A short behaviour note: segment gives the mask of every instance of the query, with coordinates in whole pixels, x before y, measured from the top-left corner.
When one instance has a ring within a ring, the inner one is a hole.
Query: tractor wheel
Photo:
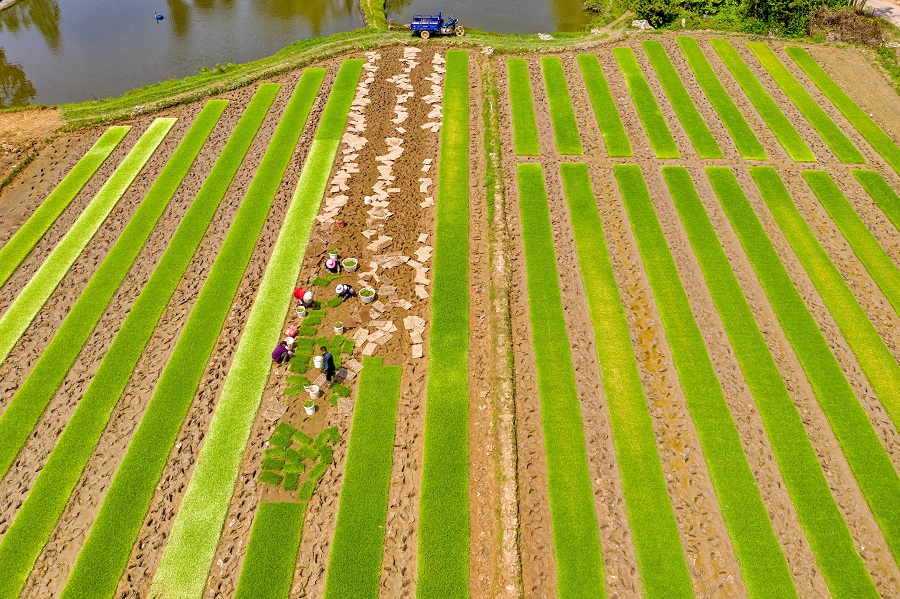
[[[421,39],[427,41],[430,37],[430,32],[428,31],[421,31],[420,34]]]
[[[464,35],[465,33],[464,28],[462,27],[457,27],[455,30],[455,34],[460,37]]]

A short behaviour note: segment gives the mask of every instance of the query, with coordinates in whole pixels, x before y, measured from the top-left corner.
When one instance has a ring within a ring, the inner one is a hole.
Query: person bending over
[[[353,287],[347,284],[338,284],[336,288],[336,294],[346,301],[356,293]]]
[[[272,353],[272,359],[278,364],[287,363],[294,354],[294,352],[288,349],[287,344],[288,345],[287,341],[283,340],[276,347]]]

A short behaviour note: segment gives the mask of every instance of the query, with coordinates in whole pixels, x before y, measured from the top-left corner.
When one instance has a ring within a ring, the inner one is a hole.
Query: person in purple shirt
[[[276,363],[281,364],[288,362],[290,358],[295,354],[287,348],[287,341],[281,341],[276,347],[272,353],[272,358]]]

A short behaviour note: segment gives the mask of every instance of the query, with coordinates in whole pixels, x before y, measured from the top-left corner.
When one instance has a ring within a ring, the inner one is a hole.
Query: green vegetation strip
[[[874,171],[866,170],[852,170],[853,175],[859,182],[877,205],[885,214],[894,225],[895,228],[900,232],[900,197],[897,193],[884,179],[880,174]]]
[[[562,66],[561,61],[558,57],[541,57],[541,64],[554,132],[558,150],[561,155],[582,155],[583,151],[566,79]]]
[[[216,100],[208,103],[182,141],[90,281],[41,355],[37,363],[0,418],[0,477],[5,475],[88,339],[170,201],[186,175],[225,108],[227,101]]]
[[[610,417],[630,526],[633,532],[639,568],[645,591],[649,597],[691,597],[692,590],[679,533],[667,490],[652,424],[635,359],[626,317],[615,279],[593,190],[585,164],[570,165],[562,165],[562,179],[571,217],[582,277],[588,301],[605,392],[609,403]]]
[[[306,502],[290,503],[263,502],[259,506],[254,519],[236,592],[235,599],[288,599],[295,570],[297,553],[299,549],[307,506]]]
[[[846,136],[781,62],[767,44],[760,42],[748,42],[747,45],[772,78],[776,82],[840,160],[845,163],[861,164],[865,162],[865,158]]]
[[[131,128],[130,126],[115,126],[109,128],[38,207],[32,215],[0,250],[0,287],[4,284],[60,215],[71,202],[122,140]]]
[[[688,64],[701,87],[734,141],[737,148],[742,157],[749,160],[766,160],[768,157],[763,147],[711,67],[707,59],[696,40],[690,37],[677,37],[678,44]]]
[[[844,236],[860,261],[887,298],[896,312],[900,315],[900,271],[874,237],[869,229],[852,207],[847,199],[826,171],[803,171],[803,176]]]
[[[328,599],[379,597],[387,508],[393,457],[394,441],[402,367],[383,367],[381,358],[364,358],[345,466],[337,518],[329,561],[324,597]]]
[[[815,162],[816,158],[805,142],[752,72],[728,40],[717,38],[710,40],[710,43],[756,109],[792,160],[799,162]]]
[[[50,254],[0,319],[0,362],[4,361],[13,347],[48,299],[133,181],[158,147],[175,122],[174,117],[155,120],[141,137],[123,161]]]
[[[730,220],[785,333],[843,450],[862,492],[881,527],[896,560],[900,553],[900,504],[895,499],[900,496],[900,481],[892,463],[830,349],[823,335],[789,276],[733,173],[726,167],[709,167],[707,172],[714,189]],[[765,194],[771,185],[780,185],[780,180],[773,183],[764,176],[760,187]],[[760,172],[754,172],[755,177],[760,185]],[[778,174],[770,170],[775,179]]]
[[[627,191],[623,197],[661,319],[690,414],[695,425],[722,513],[730,534],[747,589],[749,597],[798,597],[788,566],[770,521],[741,444],[739,436],[679,275],[665,236],[656,215],[638,166],[618,167],[617,174]],[[694,190],[686,169],[665,170],[666,180],[674,195]]]
[[[470,545],[468,428],[469,318],[469,105],[468,52],[455,50],[447,52],[446,74],[444,88],[444,121],[441,136],[435,240],[429,359],[434,367],[429,369],[427,386],[418,542],[417,596],[421,598],[469,597],[469,549]]]
[[[538,133],[535,117],[529,70],[526,58],[508,58],[507,63],[508,83],[512,116],[514,139],[516,154],[522,156],[540,156],[540,149]]]
[[[854,353],[880,400],[896,425],[900,427],[900,366],[876,330],[824,249],[819,243],[809,226],[800,214],[794,202],[776,171],[769,167],[756,167],[751,171],[773,216],[802,264]]]
[[[791,499],[830,591],[834,597],[878,597],[877,593],[833,497],[803,423],[762,335],[744,294],[735,276],[687,171],[680,167],[663,167],[664,175],[685,229],[748,385],[753,395]],[[782,577],[777,581],[760,580],[741,561],[749,596],[778,597],[796,594],[787,571],[777,573]],[[720,502],[726,514],[741,508],[742,500],[732,502],[720,492]],[[769,550],[768,558],[783,561],[780,548]],[[735,546],[739,556],[745,548],[736,541]],[[715,455],[704,446],[704,456]],[[775,582],[782,584],[783,590],[776,591]],[[667,300],[657,295],[661,307]],[[755,486],[749,493],[759,496]]]
[[[607,151],[610,157],[629,157],[633,155],[631,146],[615,102],[612,96],[596,55],[592,54],[580,54],[577,58],[584,80],[597,122],[604,140]]]
[[[582,418],[564,316],[546,190],[541,166],[537,164],[520,164],[518,168],[519,201],[526,262],[528,296],[541,409],[541,417],[547,464],[548,489],[551,512],[558,598],[581,597],[593,592],[605,597],[604,569],[600,545],[598,525],[586,453]],[[661,562],[667,561],[662,555],[656,555]]]
[[[896,172],[900,173],[900,148],[875,122],[872,118],[853,101],[850,97],[815,61],[804,48],[796,47],[786,47],[786,52],[822,92],[838,109],[866,140],[885,160]]]
[[[262,84],[252,99],[175,234],[159,264],[129,313],[79,406],[87,421],[102,429],[126,385],[157,323],[188,266],[281,86],[277,84]],[[155,393],[115,476],[63,593],[65,597],[112,596],[124,568],[158,479],[152,477],[162,470],[169,453],[165,435],[171,419],[178,419],[179,401],[189,403],[194,395],[186,389],[174,394],[170,404]],[[241,268],[239,260],[234,258],[237,234],[233,225],[220,252],[221,265],[210,273],[221,285],[222,303],[231,302],[222,274],[230,267]],[[220,306],[205,298],[200,305],[209,309],[211,327]],[[242,207],[238,213],[239,222],[246,223],[248,210]],[[197,361],[205,365],[200,353],[202,347],[198,346]],[[85,436],[99,434],[83,430]]]
[[[353,97],[362,70],[363,60],[347,60],[342,63],[320,123],[325,138],[314,140],[304,166],[227,376],[207,434],[150,591],[152,596],[201,598],[239,472],[241,460],[271,367],[271,349],[278,341],[296,282],[310,231],[323,196],[339,144],[339,130],[343,130]],[[294,98],[281,122],[290,125],[290,139],[279,137],[281,125],[270,148],[278,148],[280,171],[268,173],[262,164],[256,178],[266,182],[273,197],[316,94],[307,94],[310,88],[299,84]],[[315,88],[321,83],[324,73],[317,73]],[[333,115],[337,112],[344,115],[342,124]],[[178,429],[176,425],[170,438],[173,444]]]
[[[626,47],[618,47],[613,49],[613,53],[624,76],[639,117],[642,122],[650,144],[657,158],[679,158],[680,154],[673,138],[651,89],[644,76],[638,63],[633,49]]]
[[[642,44],[662,86],[671,103],[674,110],[699,157],[704,158],[723,158],[724,155],[718,145],[681,80],[662,44],[658,41],[652,40],[644,40]]]

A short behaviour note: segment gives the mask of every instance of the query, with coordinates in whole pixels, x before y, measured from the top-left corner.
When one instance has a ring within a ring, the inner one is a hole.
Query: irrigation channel
[[[708,36],[631,36],[550,54],[491,54],[434,43],[390,44],[325,60],[226,93],[112,125],[60,133],[0,194],[0,381],[0,597],[542,597],[896,597],[900,591],[900,150],[900,98],[855,50]],[[292,358],[273,364],[271,352],[290,328]],[[318,366],[324,346],[336,362],[334,382]],[[302,309],[292,295],[299,286],[315,297]],[[336,272],[325,267],[331,253],[345,266]],[[351,285],[357,294],[341,298],[337,285]]]

